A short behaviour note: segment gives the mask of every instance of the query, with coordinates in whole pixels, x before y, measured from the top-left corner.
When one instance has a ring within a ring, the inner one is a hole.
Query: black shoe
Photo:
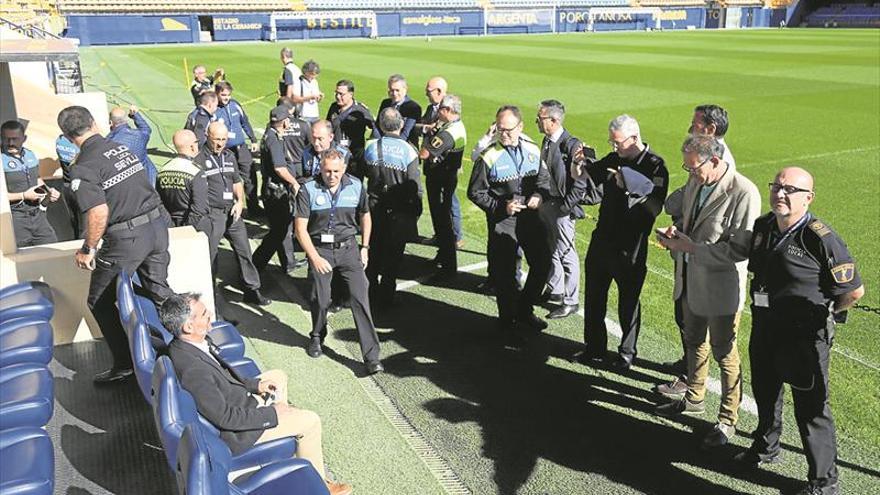
[[[674,361],[664,362],[661,366],[663,370],[671,374],[678,376],[687,374],[687,364],[684,356],[678,360]]]
[[[626,372],[631,368],[632,364],[632,358],[628,359],[618,354],[610,363],[610,367],[614,370],[620,372]]]
[[[576,353],[570,358],[570,362],[576,362],[591,367],[597,367],[603,365],[605,358],[605,352],[597,353],[585,349]]]
[[[366,363],[366,368],[369,375],[373,375],[385,371],[383,366],[380,361],[370,362]]]
[[[245,303],[252,304],[260,306],[267,306],[273,302],[270,299],[265,297],[260,293],[259,289],[251,290],[253,289],[249,289],[244,292],[243,300]]]
[[[123,369],[111,368],[95,375],[92,381],[96,384],[107,384],[124,380],[133,374],[133,369],[129,368]]]
[[[547,298],[546,302],[549,304],[556,305],[564,305],[564,295],[560,294],[550,294]]]
[[[576,313],[579,309],[579,305],[575,304],[576,305],[563,305],[547,314],[547,319],[559,319],[564,318]]]
[[[781,462],[781,454],[777,452],[773,454],[760,454],[751,449],[748,449],[739,453],[734,456],[734,461],[744,467],[751,468],[757,468],[764,465],[775,464]]]
[[[312,338],[307,348],[307,354],[313,358],[317,358],[321,357],[323,353],[322,348],[322,342],[320,338]]]
[[[835,481],[829,484],[821,485],[814,481],[812,481],[807,483],[801,491],[797,492],[797,495],[839,495],[839,483]]]
[[[517,322],[524,325],[529,328],[537,331],[541,331],[547,328],[548,326],[547,322],[539,318],[533,313],[528,313],[517,318]]]

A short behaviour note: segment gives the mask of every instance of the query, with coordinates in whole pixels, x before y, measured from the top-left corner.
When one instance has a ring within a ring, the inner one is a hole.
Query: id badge
[[[346,148],[350,146],[350,140],[348,139],[340,139],[339,144],[344,147],[346,147]]]
[[[234,139],[236,136],[236,134],[237,133],[229,131],[231,132],[228,132],[228,139]]]
[[[334,243],[335,241],[335,236],[332,234],[321,234],[321,235],[320,239],[322,243]]]
[[[756,307],[766,308],[770,307],[768,294],[764,292],[755,292],[753,295],[753,300]]]
[[[229,191],[224,191],[223,196],[223,200],[228,201],[232,201],[233,199],[233,192]]]

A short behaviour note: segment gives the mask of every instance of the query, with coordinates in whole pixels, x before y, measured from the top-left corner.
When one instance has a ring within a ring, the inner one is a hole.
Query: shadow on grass
[[[579,349],[578,343],[550,335],[533,335],[521,346],[503,345],[507,337],[496,332],[494,318],[442,302],[405,292],[399,293],[397,309],[381,316],[382,326],[393,329],[382,336],[408,350],[385,360],[387,373],[400,377],[424,377],[455,398],[436,398],[414,407],[424,407],[440,420],[452,423],[475,422],[474,431],[482,432],[482,456],[494,461],[493,481],[499,494],[516,494],[531,477],[539,459],[545,459],[573,471],[598,474],[644,493],[739,493],[689,471],[688,466],[741,478],[745,474],[733,468],[731,458],[737,450],[736,446],[709,453],[699,450],[699,440],[711,425],[695,418],[681,421],[697,433],[684,432],[665,421],[642,419],[620,411],[638,411],[641,415],[651,415],[657,398],[648,390],[618,381],[612,373],[583,374],[547,363],[552,357],[566,359]],[[748,474],[753,483],[785,490],[796,489],[802,482],[783,475],[762,471]],[[444,457],[456,457],[459,447],[440,443]],[[392,393],[397,383],[379,376],[377,382]],[[572,477],[572,493],[582,492],[583,477]],[[357,342],[353,328],[337,333],[350,342]],[[491,481],[477,479],[481,473],[472,473],[464,478],[478,484]],[[459,472],[469,468],[452,463]],[[426,325],[426,314],[435,323]]]

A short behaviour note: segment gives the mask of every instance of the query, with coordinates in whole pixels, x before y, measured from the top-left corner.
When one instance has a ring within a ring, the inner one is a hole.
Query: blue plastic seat
[[[50,286],[44,282],[38,281],[26,281],[0,288],[0,299],[25,291],[34,290],[41,292],[44,297],[54,304],[54,298]]]
[[[152,389],[154,418],[159,436],[165,450],[167,463],[174,470],[176,465],[178,445],[184,429],[188,425],[198,423],[221,441],[216,428],[198,414],[195,402],[191,395],[181,388],[170,359],[166,356],[160,356],[156,362],[152,378]],[[275,461],[292,458],[296,450],[296,437],[287,437],[259,444],[245,452],[231,458],[230,467],[233,471],[261,466]]]
[[[197,424],[191,424],[184,429],[178,450],[177,475],[179,491],[188,495],[215,495],[219,494],[250,495],[328,495],[328,489],[316,470],[307,460],[292,458],[277,461],[239,478],[232,483],[228,482],[231,463],[231,455],[228,446],[220,439],[208,433]]]
[[[54,487],[54,450],[50,439],[46,431],[41,428],[31,427],[24,427],[0,430],[0,460],[2,460],[2,469],[0,469],[0,493],[7,495],[52,495]]]
[[[36,288],[28,288],[18,291],[6,291],[10,294],[0,297],[0,322],[7,322],[18,318],[33,317],[40,318],[47,321],[51,319],[54,313],[54,305],[51,298],[47,297],[42,291]]]
[[[28,363],[11,365],[0,369],[0,429],[5,429],[26,426],[41,427],[46,425],[53,414],[54,408],[53,382],[51,373],[45,366]]]
[[[14,364],[29,363],[47,365],[52,358],[53,342],[53,334],[51,325],[45,321],[30,322],[26,319],[12,320],[13,323],[20,321],[31,324],[21,325],[11,325],[4,331],[0,332],[0,368]]]
[[[129,316],[128,320],[131,327],[131,332],[129,336],[129,343],[134,372],[138,385],[148,403],[152,403],[151,389],[152,385],[152,376],[157,356],[153,343],[146,325],[136,311],[132,311]]]
[[[117,306],[120,317],[121,324],[127,333],[130,331],[129,318],[131,314],[135,309],[135,295],[131,278],[127,270],[121,270],[118,275],[116,284]]]

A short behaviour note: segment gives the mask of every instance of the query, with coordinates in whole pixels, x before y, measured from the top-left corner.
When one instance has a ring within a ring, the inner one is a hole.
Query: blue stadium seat
[[[0,430],[0,459],[2,459],[2,469],[0,469],[0,493],[7,495],[52,495],[54,487],[54,453],[52,443],[46,431],[41,428],[31,427],[24,427]]]
[[[24,426],[42,427],[46,425],[53,414],[54,406],[53,384],[52,375],[45,366],[28,363],[16,364],[0,369],[0,429],[6,429]]]
[[[31,317],[36,317],[41,318],[47,321],[52,318],[54,311],[54,305],[51,298],[47,297],[41,290],[32,287],[16,291],[7,291],[9,295],[0,296],[0,322],[7,322],[16,318]]]
[[[19,363],[48,364],[52,357],[53,343],[53,333],[51,325],[45,321],[31,322],[27,319],[12,320],[8,328],[0,333],[0,368]],[[24,325],[13,325],[17,322],[31,323]]]
[[[226,360],[227,364],[234,369],[237,373],[243,377],[252,378],[257,377],[261,372],[254,361],[246,357],[241,357],[237,359]]]
[[[132,311],[129,316],[129,320],[131,328],[129,336],[129,342],[135,377],[144,397],[148,403],[152,403],[151,391],[152,383],[152,376],[157,356],[156,351],[151,340],[149,331],[146,325],[142,320],[137,311]]]
[[[179,441],[185,427],[197,423],[207,427],[204,429],[219,438],[216,428],[198,414],[194,400],[188,392],[181,389],[172,364],[168,356],[160,356],[156,362],[152,378],[154,420],[170,467],[174,469],[177,462],[177,452]],[[243,453],[231,458],[230,467],[233,471],[261,466],[275,461],[292,458],[296,450],[296,437],[288,437],[262,443]]]
[[[178,468],[177,475],[179,491],[188,495],[244,494],[253,495],[328,495],[328,489],[315,468],[306,460],[293,458],[277,461],[245,475],[231,483],[227,482],[231,464],[231,454],[227,445],[219,438],[206,433],[198,424],[191,424],[184,429],[178,450]]]
[[[44,297],[48,299],[50,302],[54,303],[54,298],[50,286],[44,282],[38,281],[27,281],[0,288],[0,299],[10,296],[23,291],[36,290],[42,293]]]
[[[117,278],[116,292],[117,298],[117,306],[121,323],[126,332],[129,332],[128,319],[135,307],[134,299],[135,295],[131,278],[127,270],[121,270]]]

